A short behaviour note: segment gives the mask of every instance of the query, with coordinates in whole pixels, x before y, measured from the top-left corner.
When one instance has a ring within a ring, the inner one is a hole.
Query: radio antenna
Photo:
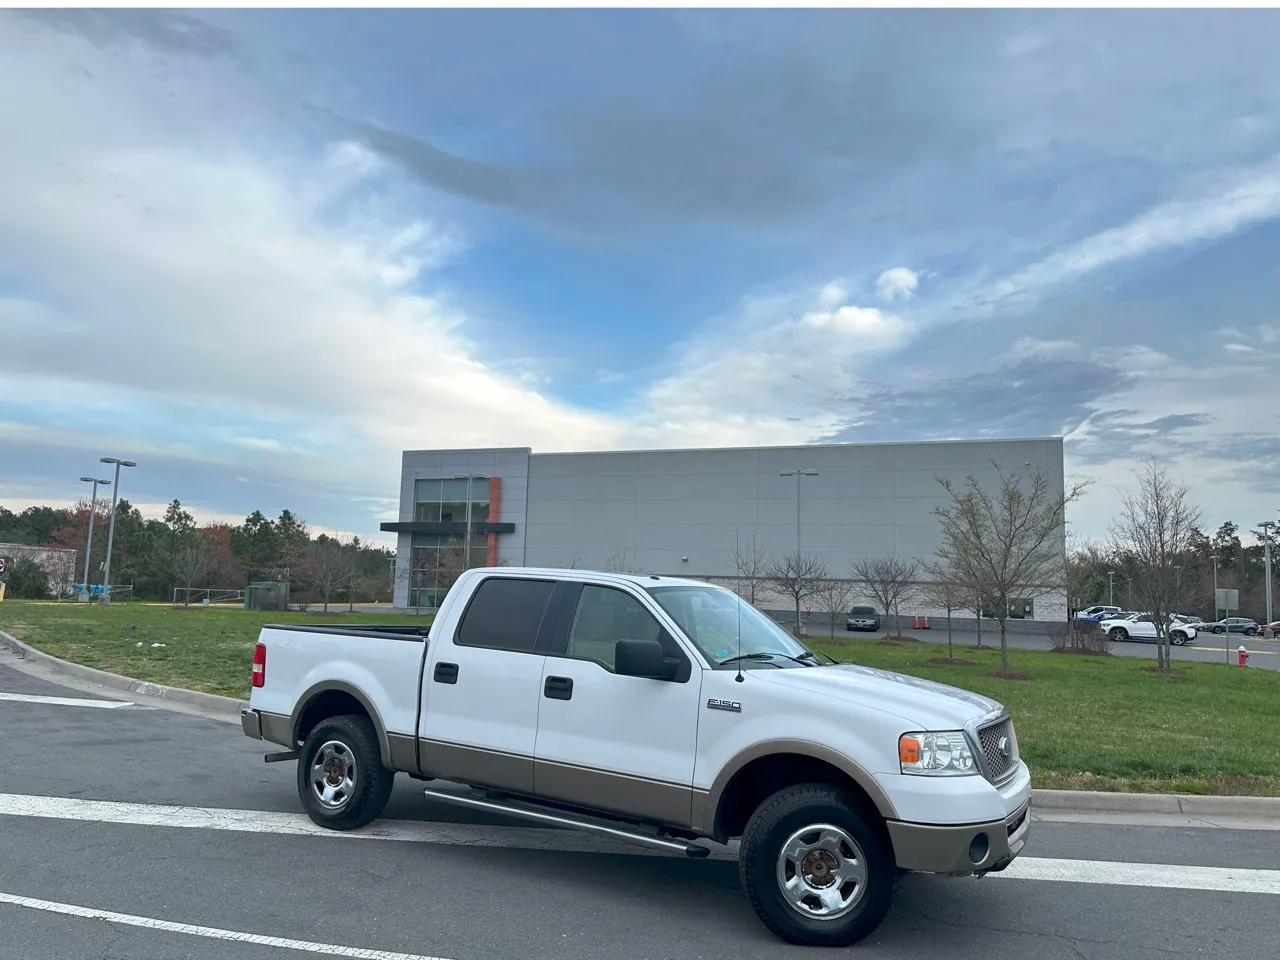
[[[738,601],[736,605],[737,617],[737,674],[735,678],[736,682],[743,682],[744,678],[742,670],[742,646],[741,625],[742,609],[741,611],[742,598],[741,594],[742,558],[739,548],[739,531],[735,528],[735,564],[737,576],[737,587],[736,592]]]

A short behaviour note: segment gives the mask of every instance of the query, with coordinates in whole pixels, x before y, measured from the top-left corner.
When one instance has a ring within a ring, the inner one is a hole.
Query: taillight
[[[252,672],[252,686],[255,688],[260,688],[264,686],[265,682],[266,648],[263,643],[259,642],[256,646],[253,659]]]

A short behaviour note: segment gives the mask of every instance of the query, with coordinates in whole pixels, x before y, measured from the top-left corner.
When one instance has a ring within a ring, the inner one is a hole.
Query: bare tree
[[[850,564],[849,572],[852,580],[865,589],[883,610],[886,622],[891,612],[897,619],[900,615],[900,604],[912,591],[920,572],[920,562],[913,558],[902,558],[895,555],[861,557]]]
[[[972,475],[961,488],[947,478],[938,478],[951,503],[935,508],[943,541],[936,554],[943,563],[959,573],[961,581],[971,585],[981,602],[990,603],[1001,630],[1001,674],[1008,674],[1007,624],[1011,602],[1016,598],[1037,596],[1065,586],[1066,507],[1081,498],[1088,483],[1075,484],[1061,496],[1053,492],[1043,470],[1034,470],[1023,480],[1022,474],[1007,475],[993,462],[1000,485],[994,495],[981,487]]]
[[[804,601],[814,596],[823,582],[830,578],[825,563],[815,556],[791,551],[772,561],[767,568],[768,580],[794,600],[796,621],[796,636],[800,637],[802,633],[801,606]]]
[[[196,530],[184,530],[179,536],[175,545],[172,557],[172,567],[176,581],[183,587],[187,588],[187,595],[183,605],[188,606],[190,590],[196,583],[206,579],[214,566],[216,547],[214,540],[203,532]]]
[[[1106,550],[1098,545],[1085,541],[1069,542],[1066,563],[1066,592],[1069,618],[1076,611],[1104,598],[1108,583],[1106,571],[1114,567],[1114,562],[1108,555]]]
[[[769,582],[769,557],[759,546],[757,534],[753,533],[748,543],[736,544],[728,557],[738,579],[738,592],[746,591],[745,599],[752,605],[756,604],[758,590]]]
[[[956,570],[937,562],[924,565],[930,579],[922,583],[919,588],[919,594],[924,601],[945,611],[947,619],[947,631],[948,659],[953,659],[953,636],[952,615],[954,611],[964,609],[971,596],[971,590],[958,578]]]
[[[1137,474],[1137,490],[1123,495],[1119,514],[1112,522],[1111,534],[1116,550],[1127,555],[1132,563],[1132,595],[1138,607],[1149,613],[1157,629],[1157,658],[1160,669],[1167,669],[1171,664],[1168,636],[1169,620],[1177,599],[1177,567],[1190,549],[1195,531],[1200,521],[1200,511],[1190,504],[1186,485],[1169,477],[1153,456],[1148,456]]]
[[[823,606],[828,616],[830,637],[834,639],[835,635],[835,627],[838,617],[847,612],[855,592],[854,584],[846,579],[831,578],[820,582],[815,591],[815,596]]]
[[[581,561],[581,552],[576,550],[565,568],[570,570],[577,569]]]
[[[304,566],[307,580],[320,596],[323,604],[323,610],[327,613],[331,597],[342,588],[349,578],[348,547],[337,539],[323,534],[309,545]]]
[[[634,551],[629,548],[623,548],[616,551],[607,557],[602,568],[604,572],[635,574],[639,572],[638,565],[638,559]]]
[[[472,562],[473,551],[469,550],[465,541],[457,538],[452,538],[439,549],[436,584],[439,589],[447,592],[456,582],[459,577],[467,570],[484,564]]]

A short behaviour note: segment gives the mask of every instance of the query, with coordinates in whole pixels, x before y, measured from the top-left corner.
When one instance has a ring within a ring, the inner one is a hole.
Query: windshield
[[[671,586],[649,588],[649,592],[712,663],[718,664],[740,656],[765,655],[795,658],[805,657],[809,652],[772,619],[730,591],[712,586]],[[739,628],[741,632],[741,642],[739,646]]]

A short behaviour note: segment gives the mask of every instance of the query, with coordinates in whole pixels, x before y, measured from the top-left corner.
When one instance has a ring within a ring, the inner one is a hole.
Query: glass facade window
[[[472,530],[470,538],[462,534],[414,534],[412,540],[409,606],[437,607],[459,574],[468,568],[485,566],[487,562],[487,536],[482,528],[489,520],[489,488],[488,478],[415,480],[414,522],[470,523]]]

